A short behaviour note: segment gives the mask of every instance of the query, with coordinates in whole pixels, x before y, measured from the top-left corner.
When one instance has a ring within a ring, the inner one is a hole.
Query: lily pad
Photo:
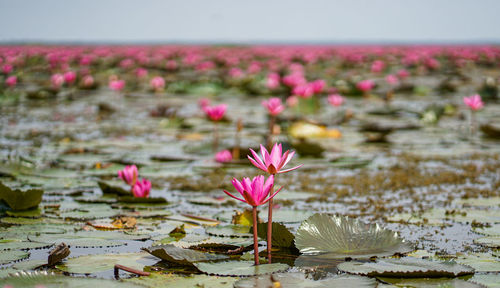
[[[352,261],[341,263],[336,267],[341,271],[353,274],[374,277],[427,277],[454,277],[474,274],[474,269],[468,266],[457,264],[453,262],[440,262],[421,259],[408,257],[400,258],[401,259],[392,258],[381,260],[374,262],[364,262]]]
[[[485,198],[477,198],[459,199],[455,200],[454,203],[459,204],[466,206],[490,207],[500,207],[500,197],[489,197]]]
[[[483,285],[490,288],[496,288],[500,287],[500,274],[475,274],[473,277],[468,280],[469,282],[478,284]]]
[[[411,278],[407,279],[393,278],[377,278],[384,282],[390,283],[396,287],[408,287],[431,288],[455,287],[466,288],[481,288],[484,286],[479,285],[459,279],[441,278]]]
[[[113,269],[115,264],[118,264],[140,270],[145,266],[154,264],[156,261],[150,257],[145,253],[126,253],[122,254],[109,254],[87,255],[67,259],[61,264],[55,266],[56,268],[65,272],[83,274],[87,274],[105,271]]]
[[[28,250],[33,249],[48,248],[52,246],[54,244],[50,243],[40,243],[24,241],[14,241],[5,243],[0,242],[0,250]]]
[[[14,210],[24,210],[32,208],[37,206],[41,202],[44,191],[40,189],[27,189],[29,190],[12,189],[0,182],[0,200],[3,200],[8,206]]]
[[[283,224],[279,223],[274,223],[273,221],[272,226],[272,246],[274,247],[295,248],[294,240],[294,236]],[[258,235],[261,239],[267,239],[267,230],[268,222],[264,223],[259,223],[257,227]],[[253,231],[253,227],[250,227],[249,233]]]
[[[463,255],[456,257],[455,261],[460,264],[467,265],[475,269],[476,272],[500,272],[500,259],[488,253],[470,253],[472,254]]]
[[[249,233],[248,230],[248,226],[238,225],[216,225],[218,226],[214,226],[206,228],[206,233],[210,235],[224,237],[239,237],[248,238],[253,237],[253,234]]]
[[[19,251],[14,251],[16,250],[12,251],[2,251],[0,254],[0,265],[6,264],[12,262],[22,260],[27,258],[31,255],[30,254],[29,252]]]
[[[315,281],[316,280],[307,279],[303,273],[293,272],[295,273],[275,273],[275,274],[249,278],[245,278],[240,280],[234,284],[234,288],[275,287],[289,287],[320,288],[337,287],[341,288],[348,287],[376,287],[377,283],[375,279],[352,275],[342,275]]]
[[[126,189],[124,185],[120,185],[120,184],[116,182],[106,181],[98,181],[97,183],[101,190],[102,190],[103,194],[113,194],[129,196],[131,195],[131,191]]]
[[[295,244],[301,253],[310,255],[321,254],[325,258],[369,258],[373,256],[389,256],[398,253],[404,253],[412,251],[413,247],[404,240],[398,237],[397,233],[386,229],[381,228],[378,224],[366,224],[356,219],[340,216],[333,216],[326,214],[315,214],[301,224],[295,236]]]
[[[479,239],[474,239],[474,243],[484,246],[493,248],[497,248],[500,247],[500,236],[487,236],[489,237],[477,238]]]
[[[49,288],[72,287],[76,288],[93,287],[120,288],[137,288],[144,287],[133,283],[128,283],[120,281],[103,279],[89,278],[79,278],[60,275],[44,271],[26,272],[21,271],[16,273],[9,277],[0,280],[0,286],[5,287],[44,287]]]
[[[173,245],[168,244],[164,245],[155,246],[147,248],[142,249],[154,256],[159,258],[165,261],[181,265],[191,266],[194,262],[203,261],[214,260],[227,259],[228,257],[224,255],[210,254],[188,249],[179,248]]]
[[[135,197],[128,195],[130,196],[122,196],[118,197],[118,201],[120,202],[129,203],[151,203],[164,204],[168,203],[166,199],[162,197]]]
[[[285,264],[279,263],[267,264],[263,264],[255,266],[253,261],[225,261],[223,262],[202,262],[194,263],[194,266],[203,272],[210,275],[227,276],[250,276],[266,274],[278,272],[283,271],[289,268],[289,266]]]
[[[289,210],[280,209],[276,210],[273,210],[273,222],[288,223],[297,223],[302,221],[306,219],[312,215],[312,213],[307,211],[295,210]],[[230,211],[219,213],[215,215],[215,218],[227,222],[231,222],[234,212]],[[262,221],[267,222],[267,213],[259,213],[259,217]]]
[[[492,236],[500,236],[500,224],[493,224],[489,227],[474,227],[472,228],[474,232],[485,235]]]
[[[238,278],[232,277],[216,277],[204,275],[195,275],[195,274],[188,276],[165,274],[153,273],[149,276],[126,279],[124,281],[138,284],[146,287],[157,288],[165,287],[166,288],[200,287],[209,288],[232,288],[234,283],[238,280]]]

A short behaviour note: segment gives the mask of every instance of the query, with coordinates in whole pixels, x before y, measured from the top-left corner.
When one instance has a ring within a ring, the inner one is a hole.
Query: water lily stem
[[[259,265],[259,254],[258,247],[257,228],[257,207],[255,206],[253,206],[253,223],[254,249],[254,257],[255,265]]]
[[[266,143],[267,149],[272,149],[273,143],[274,128],[276,120],[276,117],[272,115],[270,115],[269,124],[269,130]]]
[[[213,151],[214,153],[217,152],[218,148],[219,137],[218,134],[218,124],[215,120],[214,122],[213,139]]]
[[[271,261],[272,239],[272,215],[273,199],[271,198],[268,203],[269,203],[268,212],[268,216],[267,235],[267,246],[268,262],[269,264],[273,263]],[[271,196],[273,192],[273,189],[272,187],[269,193],[270,193]]]

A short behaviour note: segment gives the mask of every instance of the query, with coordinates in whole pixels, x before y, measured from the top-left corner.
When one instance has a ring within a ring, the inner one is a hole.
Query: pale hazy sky
[[[0,0],[0,41],[123,42],[213,42],[250,43],[256,42],[285,43],[303,43],[312,42],[337,43],[427,42],[459,42],[500,43],[500,0],[249,0],[245,1],[233,0],[141,0]]]

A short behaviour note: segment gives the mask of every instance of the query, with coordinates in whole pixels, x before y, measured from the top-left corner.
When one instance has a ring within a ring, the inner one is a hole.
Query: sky
[[[324,43],[500,43],[500,0],[495,0],[250,0],[144,0],[140,1],[126,0],[0,0],[0,42],[118,43]]]

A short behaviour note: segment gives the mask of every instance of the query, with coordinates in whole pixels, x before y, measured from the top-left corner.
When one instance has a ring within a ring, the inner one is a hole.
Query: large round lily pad
[[[247,278],[242,279],[235,283],[233,287],[238,288],[283,287],[317,288],[326,288],[333,287],[331,288],[359,287],[361,288],[376,287],[377,283],[375,279],[352,275],[342,275],[319,280],[306,279],[304,274],[295,272],[296,273],[277,273],[270,275],[265,275],[257,277]]]
[[[224,237],[237,237],[248,238],[253,237],[253,235],[249,233],[248,226],[238,225],[216,225],[218,226],[214,226],[206,228],[206,232],[208,235]]]
[[[460,264],[467,265],[475,269],[476,272],[500,272],[500,259],[489,253],[470,253],[472,254],[462,255],[457,257],[456,262]]]
[[[137,283],[135,284],[146,286],[144,287],[159,288],[163,287],[168,288],[200,287],[207,288],[232,288],[234,283],[239,279],[235,277],[216,277],[204,275],[191,275],[189,276],[166,274],[153,273],[149,276],[145,277],[131,278],[124,280],[126,282]]]
[[[404,287],[433,288],[454,287],[465,288],[484,288],[483,286],[455,278],[404,278],[406,279],[398,278],[377,278],[380,280],[391,284],[395,287]]]
[[[95,287],[118,288],[137,288],[144,287],[137,284],[113,280],[90,278],[79,278],[59,275],[43,271],[41,272],[21,272],[16,273],[9,277],[0,280],[0,286],[5,287],[41,287],[52,288],[69,287],[76,288]]]
[[[356,219],[340,216],[333,216],[326,214],[315,214],[303,222],[297,231],[295,238],[295,246],[299,249],[301,253],[310,255],[321,254],[323,258],[344,258],[348,257],[355,258],[369,258],[373,256],[388,256],[398,253],[405,253],[413,250],[412,246],[404,240],[398,237],[397,233],[386,229],[381,228],[378,224],[366,224]]]
[[[41,202],[44,191],[40,189],[29,189],[24,191],[19,189],[12,189],[0,182],[0,199],[6,202],[8,206],[14,210],[24,210],[32,208],[37,206]]]
[[[225,261],[223,262],[202,262],[194,263],[194,266],[203,272],[210,275],[227,276],[250,276],[266,274],[278,272],[286,270],[289,266],[285,264],[279,263],[267,264],[263,264],[255,266],[253,261]]]
[[[353,274],[374,277],[454,277],[473,274],[474,273],[474,269],[468,266],[457,264],[453,262],[440,262],[408,257],[404,258],[392,258],[381,260],[374,262],[367,262],[351,261],[342,263],[337,266],[338,270]]]
[[[66,259],[62,264],[56,265],[56,268],[65,272],[73,273],[86,274],[105,271],[113,269],[115,264],[118,264],[136,269],[142,270],[144,266],[155,264],[156,260],[151,257],[146,253],[125,253],[123,254],[109,254],[87,255]]]
[[[194,262],[201,261],[227,259],[228,257],[224,255],[210,254],[188,249],[179,248],[173,245],[168,244],[164,245],[155,246],[148,248],[142,248],[147,252],[165,261],[181,265],[191,266]]]
[[[12,262],[17,261],[28,258],[30,254],[29,252],[19,251],[2,251],[0,254],[0,265],[5,264]]]

